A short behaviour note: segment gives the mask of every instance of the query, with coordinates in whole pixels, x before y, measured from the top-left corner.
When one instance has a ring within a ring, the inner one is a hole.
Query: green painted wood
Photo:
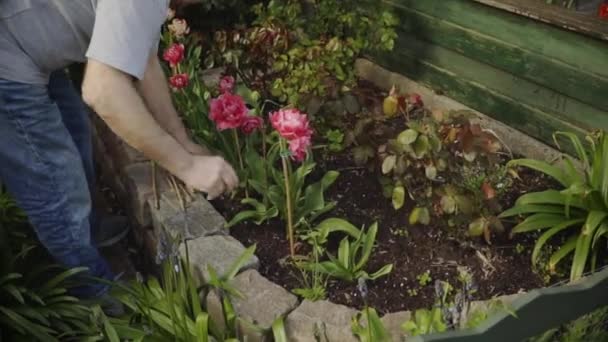
[[[420,38],[490,65],[546,87],[604,110],[608,110],[608,97],[605,92],[608,87],[608,78],[560,61],[554,57],[545,55],[531,50],[524,46],[519,46],[510,41],[499,40],[481,31],[476,31],[411,9],[400,7],[396,11],[402,23],[400,29],[404,32],[413,34]],[[604,60],[608,61],[608,48],[606,48]]]
[[[543,333],[548,330],[570,321],[604,306],[608,305],[608,267],[574,284],[570,285],[539,289],[533,290],[519,298],[511,305],[511,309],[516,312],[517,318],[506,312],[499,313],[489,318],[475,329],[449,332],[441,334],[426,335],[410,338],[414,342],[507,342],[520,341]]]
[[[573,131],[584,135],[583,130],[576,125],[561,119],[558,113],[539,108],[522,101],[522,97],[531,97],[538,88],[521,79],[514,83],[511,75],[500,71],[478,62],[466,58],[456,53],[418,40],[414,37],[402,36],[408,43],[409,49],[375,57],[376,62],[390,68],[394,71],[405,75],[479,111],[493,116],[494,118],[544,141],[552,141],[552,134],[556,131]],[[425,50],[425,58],[421,59],[417,52]],[[534,96],[531,101],[539,98]]]
[[[492,7],[470,0],[384,0],[400,18],[400,37],[393,52],[371,58],[390,70],[403,74],[467,105],[547,143],[552,143],[553,131],[567,130],[582,134],[591,129],[602,128],[608,130],[608,42]]]

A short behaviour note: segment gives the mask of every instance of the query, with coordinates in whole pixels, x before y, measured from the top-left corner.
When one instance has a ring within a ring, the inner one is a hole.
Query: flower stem
[[[235,141],[235,145],[239,162],[240,169],[242,175],[244,172],[244,165],[242,156],[241,152],[239,139],[237,129],[233,129],[233,136]],[[245,198],[249,198],[247,183],[245,183]]]
[[[292,259],[295,257],[295,252],[294,233],[292,211],[292,203],[291,198],[289,176],[287,156],[283,155],[281,157],[282,163],[284,180],[285,184],[285,191],[287,211],[288,227],[287,226],[290,249],[290,252]],[[285,144],[282,138],[281,140],[281,147],[282,153],[285,149]]]

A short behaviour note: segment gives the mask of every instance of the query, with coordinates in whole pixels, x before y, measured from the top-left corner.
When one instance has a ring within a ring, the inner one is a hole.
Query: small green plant
[[[325,137],[327,141],[327,149],[332,152],[341,152],[344,148],[344,133],[338,129],[334,129],[332,130],[328,130],[325,135]]]
[[[407,289],[407,292],[410,297],[416,297],[418,294],[418,290],[416,289]]]
[[[361,230],[360,231],[353,227],[356,231],[355,236],[348,236],[341,240],[338,250],[338,256],[336,257],[328,253],[329,261],[320,262],[317,267],[320,271],[329,275],[349,282],[353,282],[360,278],[373,280],[389,274],[392,270],[393,265],[389,264],[370,274],[365,269],[373,250],[378,230],[376,222],[367,231]]]
[[[579,138],[572,133],[557,132],[554,136],[557,145],[557,136],[569,139],[582,165],[582,170],[577,169],[574,159],[566,155],[563,169],[545,162],[527,159],[513,160],[508,166],[523,166],[542,172],[558,181],[564,189],[560,190],[555,189],[525,194],[518,199],[514,207],[502,213],[500,217],[505,218],[523,215],[527,218],[512,229],[512,233],[516,234],[544,230],[543,234],[538,238],[532,253],[532,261],[536,265],[541,251],[546,243],[562,233],[566,233],[568,237],[558,250],[551,255],[548,267],[551,272],[555,272],[558,264],[567,260],[567,256],[573,254],[570,270],[570,279],[575,280],[581,277],[586,269],[594,270],[601,240],[608,234],[608,138],[604,131],[587,137],[590,148],[586,150]]]
[[[351,327],[353,334],[358,337],[359,341],[364,342],[387,342],[391,340],[390,335],[384,325],[375,309],[369,307],[367,300],[369,291],[366,283],[366,279],[362,278],[359,278],[357,288],[365,304],[363,310],[353,317]]]
[[[430,273],[430,270],[428,270],[424,272],[416,277],[417,281],[418,281],[419,285],[423,287],[429,284],[432,280]]]
[[[526,249],[527,248],[523,245],[519,243],[517,243],[515,247],[515,250],[517,254],[522,254]]]

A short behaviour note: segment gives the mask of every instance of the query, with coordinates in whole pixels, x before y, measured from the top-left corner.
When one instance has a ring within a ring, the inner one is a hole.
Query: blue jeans
[[[109,279],[113,277],[107,264],[91,241],[91,224],[92,218],[91,189],[95,178],[92,151],[91,129],[87,108],[64,71],[52,73],[48,86],[18,83],[0,78],[0,177],[21,208],[26,212],[40,241],[57,261],[67,267],[87,267],[91,276]],[[108,286],[97,282],[89,282],[74,294],[83,297],[96,297],[107,292]]]

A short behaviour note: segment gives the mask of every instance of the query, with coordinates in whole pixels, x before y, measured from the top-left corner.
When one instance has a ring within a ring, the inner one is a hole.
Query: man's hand
[[[215,156],[193,156],[192,163],[183,173],[180,177],[188,187],[207,193],[208,199],[211,200],[223,195],[222,194],[231,192],[238,186],[239,182],[238,178],[233,168],[223,158]]]

